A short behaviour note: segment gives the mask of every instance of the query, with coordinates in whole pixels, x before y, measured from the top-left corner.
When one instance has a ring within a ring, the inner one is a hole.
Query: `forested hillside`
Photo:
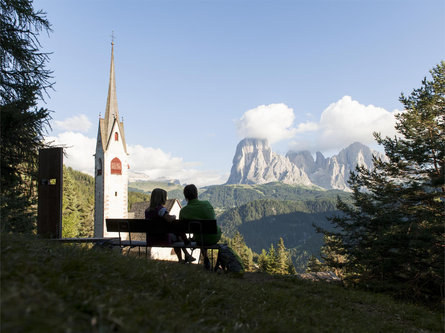
[[[311,256],[320,257],[320,249],[323,244],[323,236],[315,231],[314,224],[329,229],[330,225],[326,217],[336,215],[335,203],[330,200],[284,201],[266,199],[253,201],[239,207],[229,209],[219,216],[218,221],[222,228],[223,233],[230,237],[234,237],[238,231],[243,236],[247,246],[257,253],[261,253],[262,249],[269,249],[272,244],[277,245],[282,237],[286,248],[290,250],[292,259],[297,270],[301,272],[306,266],[307,262]]]
[[[336,215],[336,206],[338,196],[345,202],[350,202],[350,193],[337,190],[318,190],[276,182],[261,185],[224,185],[210,186],[200,195],[200,199],[209,200],[215,207],[223,233],[229,237],[234,237],[238,231],[244,238],[246,245],[259,255],[263,249],[270,249],[271,245],[276,246],[282,238],[286,247],[290,252],[295,268],[300,272],[306,268],[308,260],[313,256],[320,257],[320,249],[323,244],[323,237],[315,231],[314,224],[329,229],[330,225],[326,217]]]
[[[62,237],[93,237],[94,231],[94,178],[81,172],[74,170],[70,167],[63,166],[63,194]],[[136,202],[149,201],[150,196],[145,193],[130,191],[128,193],[128,208],[131,209],[132,204]]]
[[[63,187],[62,236],[65,237],[93,237],[94,219],[94,178],[86,174],[74,170],[70,167],[63,166]]]
[[[149,202],[150,200],[150,195],[146,193],[130,191],[129,189],[128,194],[128,210],[130,211],[132,207],[133,204],[137,202]]]
[[[345,199],[349,197],[348,193],[337,190],[316,190],[303,187],[276,182],[259,185],[217,185],[206,187],[205,192],[201,192],[200,199],[205,200],[209,200],[215,208],[220,208],[224,209],[237,207],[256,200],[269,199],[295,201],[323,201],[326,203],[331,203],[335,206],[337,195]]]
[[[313,200],[313,199],[297,201],[264,199],[262,200],[255,200],[237,207],[233,208],[227,210],[219,216],[218,220],[222,226],[224,232],[229,236],[233,236],[241,224],[262,219],[266,217],[282,215],[298,212],[305,213],[308,215],[335,211],[335,199],[325,199]]]

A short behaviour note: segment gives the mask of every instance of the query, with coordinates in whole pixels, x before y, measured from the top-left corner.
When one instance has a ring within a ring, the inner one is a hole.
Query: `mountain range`
[[[373,155],[385,159],[384,155],[358,142],[353,143],[334,156],[325,158],[321,152],[316,153],[315,159],[309,151],[290,151],[284,156],[272,151],[266,139],[245,138],[237,146],[230,175],[226,184],[263,184],[273,182],[282,182],[288,184],[329,189],[336,189],[346,191],[350,190],[347,183],[351,171],[355,170],[357,165],[364,166],[369,169],[373,169]]]

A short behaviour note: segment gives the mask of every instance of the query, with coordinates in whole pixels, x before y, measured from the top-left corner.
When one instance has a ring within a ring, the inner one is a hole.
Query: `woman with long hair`
[[[151,193],[150,203],[149,207],[145,210],[145,218],[149,221],[158,220],[162,220],[167,223],[171,223],[176,220],[176,215],[170,215],[165,206],[167,199],[167,193],[164,189],[156,188]],[[151,235],[149,240],[147,234],[147,244],[170,245],[175,242],[179,241],[183,241],[185,245],[189,241],[184,233],[177,234],[169,233],[167,234]],[[186,248],[179,248],[173,247],[174,250],[178,258],[179,262],[183,262],[181,253],[181,249],[184,253],[184,261],[189,263],[197,260],[187,252]]]

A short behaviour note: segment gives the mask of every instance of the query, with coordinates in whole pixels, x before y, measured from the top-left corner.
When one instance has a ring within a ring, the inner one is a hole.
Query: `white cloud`
[[[286,139],[292,138],[298,130],[292,127],[295,117],[293,110],[284,104],[280,102],[279,104],[261,105],[244,113],[240,120],[236,121],[236,124],[238,135],[243,138],[249,137],[256,138],[268,139],[269,143],[277,142]]]
[[[193,183],[199,186],[211,185],[224,183],[228,179],[228,174],[221,174],[215,171],[199,170],[195,168],[199,163],[184,162],[182,158],[173,156],[159,149],[137,145],[127,145],[127,149],[129,154],[130,170],[129,176],[131,180],[143,179],[148,180],[165,179],[169,180],[178,179],[182,184],[187,183]],[[53,146],[63,146],[65,155],[64,158],[64,164],[74,169],[88,174],[93,176],[94,170],[94,156],[96,145],[96,139],[87,137],[84,134],[72,132],[63,132],[56,136],[46,137],[46,142],[51,142]]]
[[[92,124],[89,120],[86,115],[81,114],[81,115],[76,116],[65,119],[67,120],[61,121],[57,121],[59,120],[54,121],[54,129],[62,131],[80,132],[85,133],[89,130]]]
[[[94,156],[96,144],[96,139],[90,138],[80,133],[70,132],[64,132],[55,137],[47,137],[45,141],[51,142],[53,146],[63,146],[65,155],[64,158],[64,164],[71,167],[76,170],[92,175],[94,172]]]
[[[158,148],[144,147],[140,145],[128,145],[128,149],[130,161],[130,180],[143,179],[155,180],[158,179],[164,179],[173,180],[178,179],[182,184],[189,183],[193,183],[199,186],[203,186],[216,184],[220,184],[226,181],[228,177],[226,174],[222,175],[215,171],[206,171],[195,169],[198,163],[194,162],[184,162],[182,158],[178,157],[174,157]]]
[[[183,159],[178,157],[173,157],[169,154],[164,152],[160,149],[157,149],[149,147],[144,147],[140,145],[128,145],[127,148],[128,150],[131,168],[137,170],[141,170],[162,169],[167,170],[176,169],[184,164]]]
[[[319,125],[317,123],[313,122],[305,122],[307,123],[302,123],[298,124],[296,131],[296,133],[302,133],[316,131],[319,127]]]
[[[373,136],[373,132],[381,132],[383,136],[392,136],[396,134],[395,127],[395,115],[401,111],[396,110],[390,112],[382,108],[371,105],[366,106],[354,100],[349,96],[345,96],[338,101],[329,105],[322,113],[318,123],[307,122],[299,124],[297,128],[299,133],[308,132],[312,131],[310,141],[307,136],[303,137],[296,136],[293,143],[291,145],[292,149],[299,150],[307,149],[313,151],[337,151],[356,141],[360,142],[367,145],[374,145],[375,141]]]

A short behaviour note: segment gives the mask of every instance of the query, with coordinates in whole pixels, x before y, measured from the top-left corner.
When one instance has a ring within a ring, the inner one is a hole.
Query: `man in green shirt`
[[[179,219],[213,220],[216,220],[214,210],[212,206],[208,201],[204,201],[198,200],[198,191],[195,185],[189,184],[183,189],[184,196],[188,204],[180,210]],[[214,245],[220,240],[221,236],[221,230],[219,226],[217,226],[217,234],[194,234],[194,239],[198,244],[209,245]],[[210,262],[208,258],[206,249],[201,249],[201,253],[204,258],[204,265],[206,269],[210,269]]]

